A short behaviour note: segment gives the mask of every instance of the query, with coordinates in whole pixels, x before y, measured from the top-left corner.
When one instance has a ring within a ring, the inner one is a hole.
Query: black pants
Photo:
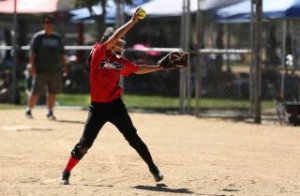
[[[152,159],[150,152],[145,144],[137,134],[137,131],[132,122],[125,106],[121,99],[118,99],[108,103],[92,103],[89,108],[89,112],[87,120],[84,129],[83,134],[79,142],[75,146],[71,153],[72,156],[76,159],[80,159],[86,154],[88,150],[92,145],[98,134],[101,129],[106,122],[110,122],[115,125],[129,143],[138,153],[147,164],[149,168],[152,173],[157,173],[158,170]]]

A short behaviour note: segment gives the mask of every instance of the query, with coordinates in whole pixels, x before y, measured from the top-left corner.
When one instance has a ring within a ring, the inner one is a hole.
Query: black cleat
[[[162,181],[164,177],[163,176],[159,170],[158,169],[154,172],[155,171],[150,171],[153,176],[155,181],[158,182]]]
[[[33,119],[33,117],[31,111],[32,110],[27,110],[25,113],[26,118],[29,119]]]
[[[62,173],[62,177],[60,183],[62,185],[69,185],[69,182],[70,172],[65,171]]]
[[[47,118],[50,120],[56,120],[56,118],[53,113],[52,111],[49,111],[47,115]]]

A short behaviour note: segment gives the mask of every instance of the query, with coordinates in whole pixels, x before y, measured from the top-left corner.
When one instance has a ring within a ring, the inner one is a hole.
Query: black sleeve
[[[37,36],[33,36],[30,42],[30,49],[32,53],[37,54],[38,48],[38,43],[39,37]]]
[[[61,37],[58,37],[59,43],[59,45],[60,49],[59,47],[60,53],[61,55],[65,54],[65,50],[64,45],[62,41]]]

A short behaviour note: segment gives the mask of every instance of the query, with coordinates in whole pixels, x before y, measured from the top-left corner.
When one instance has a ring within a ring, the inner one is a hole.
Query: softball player
[[[118,86],[121,74],[123,76],[127,76],[133,73],[140,74],[148,73],[161,70],[163,68],[157,67],[152,67],[138,66],[135,64],[122,57],[125,42],[122,38],[142,17],[141,9],[137,9],[130,20],[125,24],[115,31],[107,29],[99,43],[94,44],[88,62],[88,69],[90,84],[91,104],[89,108],[88,118],[84,127],[83,133],[79,141],[74,147],[68,162],[62,173],[61,184],[69,184],[69,179],[72,168],[82,159],[92,145],[100,130],[106,122],[110,122],[115,125],[129,143],[138,153],[148,166],[149,170],[157,182],[162,180],[163,176],[153,161],[150,152],[145,144],[138,135],[137,131],[132,122],[125,106],[121,98],[122,92],[122,88]]]

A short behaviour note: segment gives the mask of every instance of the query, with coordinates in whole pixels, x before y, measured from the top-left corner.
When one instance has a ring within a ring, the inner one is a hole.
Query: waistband
[[[122,102],[122,99],[120,98],[113,100],[109,102],[91,102],[91,106],[95,106],[95,107],[99,106],[112,105],[113,104]]]

